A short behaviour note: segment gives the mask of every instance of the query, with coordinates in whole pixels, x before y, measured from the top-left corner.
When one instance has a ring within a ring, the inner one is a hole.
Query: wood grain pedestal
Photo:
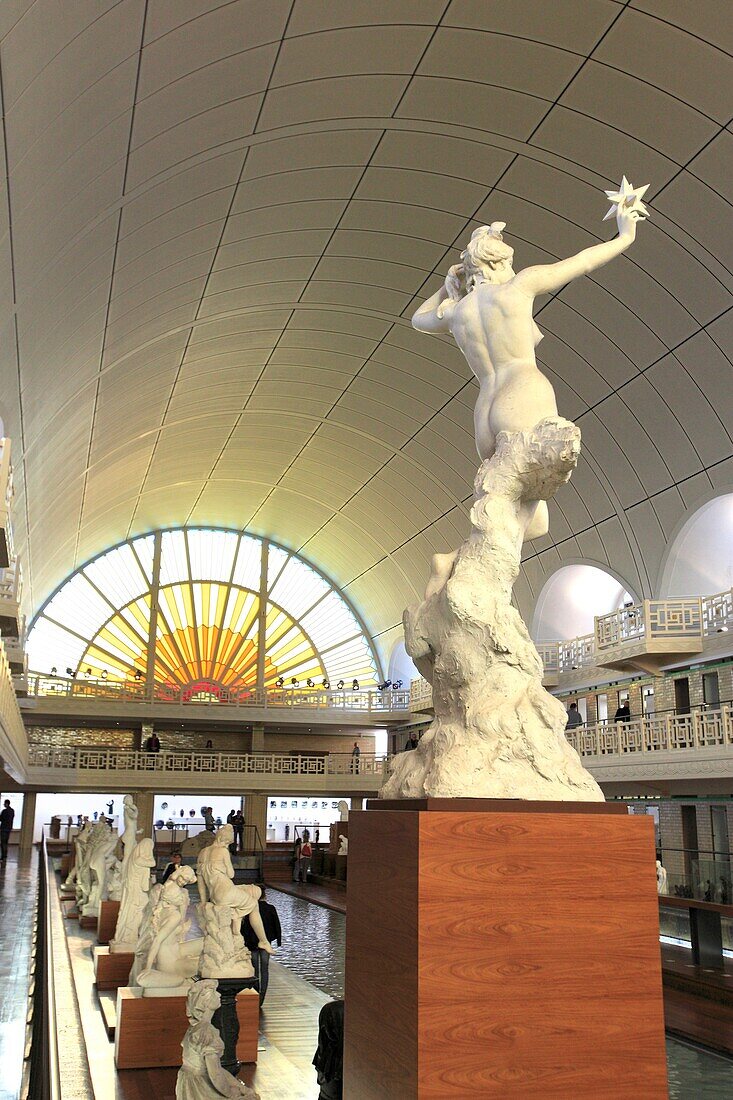
[[[459,1098],[611,1100],[663,1100],[667,1091],[653,822],[613,804],[535,803],[471,799],[371,802],[369,810],[350,813],[344,1093],[351,1100],[450,1100]]]
[[[134,954],[126,952],[111,953],[108,946],[95,946],[93,950],[94,960],[95,982],[98,990],[114,990],[126,986],[134,960]]]
[[[181,1044],[188,1025],[186,1014],[186,996],[158,997],[143,997],[141,988],[118,988],[117,999],[117,1015],[115,1035],[115,1063],[118,1069],[134,1069],[181,1066],[182,1062]],[[236,1004],[239,1033],[236,1049],[237,1058],[241,1062],[255,1063],[257,1059],[259,1014],[259,995],[245,990],[236,997]]]
[[[119,901],[106,900],[100,903],[100,911],[97,923],[97,938],[100,945],[108,945],[114,934],[118,917],[120,905]]]
[[[92,929],[97,929],[98,921],[98,916],[86,915],[88,916],[80,916],[79,921],[80,927],[87,930]]]

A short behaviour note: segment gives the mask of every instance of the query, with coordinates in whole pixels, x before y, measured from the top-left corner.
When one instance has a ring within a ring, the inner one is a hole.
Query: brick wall
[[[115,728],[103,729],[86,729],[82,728],[29,726],[26,730],[29,746],[61,748],[72,747],[114,748],[131,749],[136,747],[138,734],[136,730]]]

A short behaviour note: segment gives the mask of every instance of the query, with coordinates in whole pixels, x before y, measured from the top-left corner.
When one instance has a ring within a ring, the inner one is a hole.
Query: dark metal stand
[[[218,989],[221,999],[221,1007],[213,1014],[212,1023],[218,1030],[224,1043],[224,1053],[221,1059],[222,1067],[235,1077],[241,1067],[236,1054],[237,1041],[239,1036],[239,1024],[236,1008],[236,998],[238,993],[247,988],[258,990],[259,984],[256,978],[226,978],[218,979]]]

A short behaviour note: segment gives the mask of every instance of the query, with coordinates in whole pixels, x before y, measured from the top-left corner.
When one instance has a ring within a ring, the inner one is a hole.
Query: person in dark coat
[[[270,955],[265,948],[259,948],[257,937],[252,929],[248,918],[243,918],[241,926],[241,932],[246,946],[250,951],[255,971],[255,975],[259,977],[259,990],[260,1006],[264,1001],[269,981],[269,963]],[[266,937],[269,943],[276,942],[278,947],[282,944],[282,932],[278,914],[276,908],[265,899],[265,884],[260,884],[261,895],[258,904]]]
[[[182,858],[180,852],[175,852],[171,854],[170,861],[166,867],[161,880],[161,884],[165,884],[170,876],[181,866]]]
[[[5,862],[7,858],[9,839],[13,828],[14,812],[9,800],[7,798],[4,803],[4,807],[0,814],[0,861]]]
[[[319,1100],[342,1100],[343,1092],[343,1052],[344,1030],[344,1000],[337,1000],[325,1004],[319,1013],[319,1024],[318,1047],[313,1059],[317,1074],[317,1081],[320,1087]]]

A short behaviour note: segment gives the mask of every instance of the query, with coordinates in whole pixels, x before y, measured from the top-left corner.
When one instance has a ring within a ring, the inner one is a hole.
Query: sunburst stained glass
[[[367,687],[379,678],[373,649],[353,609],[322,575],[297,555],[253,536],[231,531],[192,528],[160,532],[123,543],[85,565],[64,583],[38,614],[29,635],[28,648],[31,670],[119,681],[146,681],[185,693],[244,695],[258,688],[297,684],[300,688],[356,679]],[[264,639],[264,659],[258,660],[259,646]]]

